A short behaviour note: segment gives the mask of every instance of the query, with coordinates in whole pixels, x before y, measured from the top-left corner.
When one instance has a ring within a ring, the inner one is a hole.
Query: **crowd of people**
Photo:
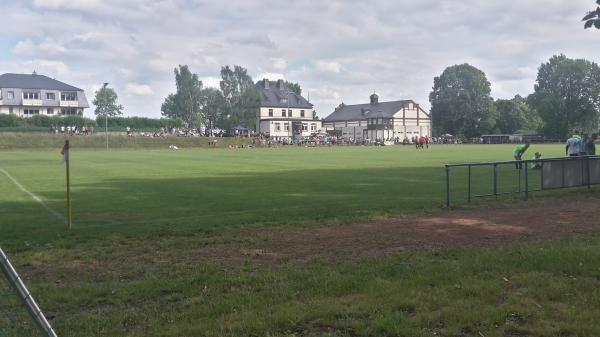
[[[54,125],[50,127],[50,132],[56,134],[67,134],[71,136],[78,135],[89,135],[93,134],[94,130],[94,126],[80,126],[82,127],[74,126],[54,126]]]

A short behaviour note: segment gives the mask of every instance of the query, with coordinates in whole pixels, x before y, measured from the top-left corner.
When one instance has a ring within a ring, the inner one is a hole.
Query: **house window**
[[[23,92],[23,99],[28,100],[35,100],[39,99],[39,93],[35,92]]]
[[[282,117],[286,117],[286,110],[284,109],[282,109]]]
[[[14,91],[8,91],[7,94],[7,99],[14,99]]]
[[[281,124],[279,123],[275,123],[275,131],[281,131]]]
[[[77,93],[73,92],[61,92],[61,101],[77,101]]]
[[[288,111],[288,117],[292,117],[292,111],[290,108]]]
[[[289,123],[284,123],[284,129],[285,131],[289,131]]]
[[[300,110],[300,113],[301,117],[305,117],[305,110]]]
[[[24,109],[24,115],[35,115],[39,114],[39,109]]]
[[[269,109],[268,111],[268,115],[269,117],[273,117],[273,109]]]
[[[46,93],[46,99],[49,100],[54,100],[56,99],[55,94],[56,93]]]
[[[61,111],[61,115],[77,115],[77,109],[73,108],[62,108]]]
[[[308,124],[304,123],[302,125],[302,131],[308,131]]]
[[[316,124],[312,123],[314,124],[311,124],[311,131],[316,131]]]
[[[47,108],[47,115],[53,115],[54,113],[54,112],[53,108]]]

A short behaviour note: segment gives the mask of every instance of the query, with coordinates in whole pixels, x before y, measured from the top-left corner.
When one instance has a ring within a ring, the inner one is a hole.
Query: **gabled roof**
[[[43,75],[33,74],[21,74],[8,73],[0,75],[0,88],[30,89],[43,89],[50,90],[73,91],[83,91],[83,90],[48,77]]]
[[[259,94],[261,101],[261,106],[265,107],[284,108],[301,108],[312,109],[313,105],[300,95],[295,94],[286,86],[284,80],[274,81],[263,80],[256,83],[256,88]],[[289,105],[287,100],[289,96]]]
[[[338,108],[323,120],[325,122],[332,122],[354,120],[363,120],[369,118],[382,117],[384,118],[391,117],[400,110],[407,104],[414,101],[410,100],[399,100],[401,101],[381,102],[374,104],[344,105]]]

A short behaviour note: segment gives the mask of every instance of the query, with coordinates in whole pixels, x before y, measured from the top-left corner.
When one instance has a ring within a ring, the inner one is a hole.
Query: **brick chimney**
[[[269,80],[265,78],[264,80],[263,78],[263,85],[265,89],[269,89]]]

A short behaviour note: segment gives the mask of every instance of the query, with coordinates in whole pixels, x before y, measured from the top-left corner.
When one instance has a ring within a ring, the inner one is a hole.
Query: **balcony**
[[[40,99],[23,99],[22,104],[24,106],[42,106],[42,100]]]
[[[59,104],[60,107],[77,107],[79,106],[79,102],[77,101],[63,101],[61,100]]]

